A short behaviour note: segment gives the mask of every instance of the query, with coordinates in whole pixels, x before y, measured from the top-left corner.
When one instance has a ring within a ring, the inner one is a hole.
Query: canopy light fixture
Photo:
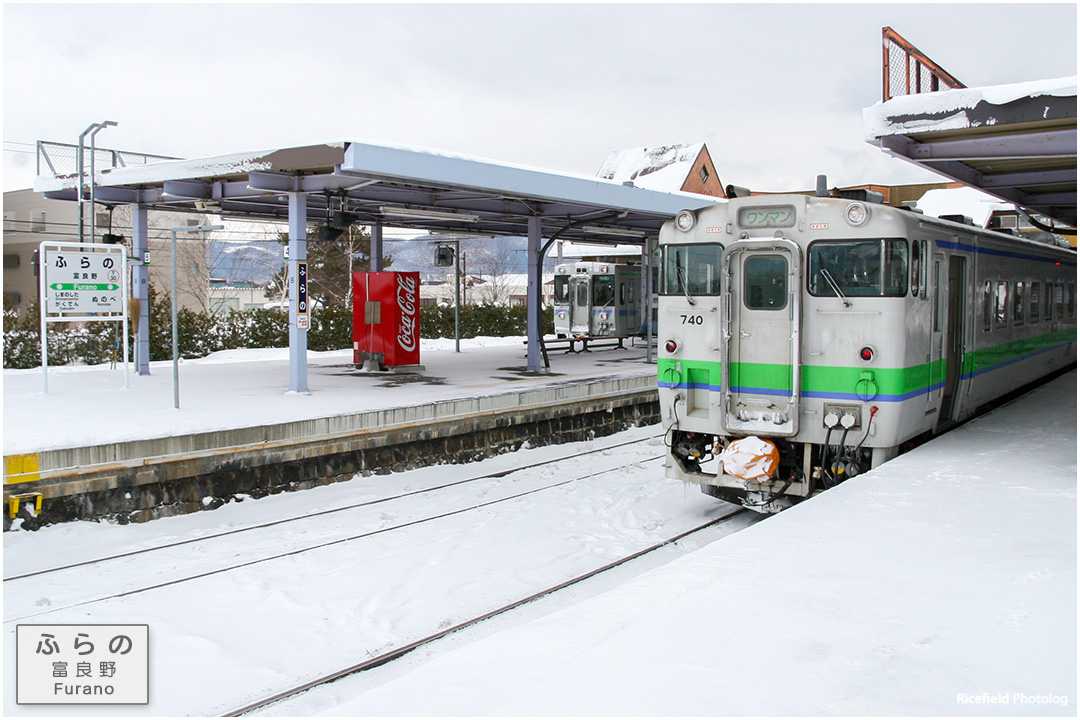
[[[641,231],[632,230],[620,228],[612,228],[596,226],[583,226],[581,230],[592,233],[619,236],[631,237],[640,239],[645,237],[645,233]]]
[[[479,216],[473,214],[459,213],[447,211],[439,211],[387,206],[382,206],[378,209],[383,216],[428,220],[440,220],[473,223],[479,221]]]

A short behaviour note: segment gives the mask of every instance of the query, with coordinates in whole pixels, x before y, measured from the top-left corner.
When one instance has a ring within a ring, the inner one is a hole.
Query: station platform
[[[351,697],[342,686],[338,703],[318,714],[341,716],[1077,716],[1077,481],[1076,370],[1011,403],[816,497],[617,587],[562,610],[416,662],[406,673]]]
[[[289,393],[289,349],[224,351],[179,366],[179,409],[176,405],[172,362],[152,362],[150,376],[129,375],[125,389],[123,370],[104,366],[51,368],[47,394],[41,370],[4,371],[5,498],[40,496],[48,522],[91,517],[140,520],[199,509],[207,497],[215,507],[235,493],[269,493],[347,479],[357,472],[382,473],[443,461],[466,461],[515,447],[535,433],[554,443],[581,437],[590,422],[598,435],[619,430],[631,422],[657,422],[655,366],[647,363],[644,346],[605,347],[579,353],[552,352],[549,372],[527,373],[523,338],[462,339],[459,353],[452,340],[422,341],[420,370],[413,372],[367,372],[354,368],[351,351],[308,353],[308,393]]]

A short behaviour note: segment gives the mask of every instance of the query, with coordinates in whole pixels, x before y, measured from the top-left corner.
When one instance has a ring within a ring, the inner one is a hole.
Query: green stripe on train
[[[802,392],[851,393],[867,371],[871,372],[879,394],[900,396],[917,393],[945,380],[945,360],[905,368],[853,367],[803,365],[801,372]],[[1075,327],[1032,338],[1012,342],[966,354],[962,362],[964,374],[970,374],[1075,340]],[[791,392],[791,364],[731,363],[731,386],[770,389],[785,392]],[[717,362],[663,358],[658,360],[658,378],[661,383],[677,384],[685,382],[706,383],[715,388],[722,387],[722,364]]]

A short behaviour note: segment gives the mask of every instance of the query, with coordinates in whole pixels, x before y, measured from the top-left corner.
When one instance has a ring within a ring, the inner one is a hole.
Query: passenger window
[[[1043,319],[1047,321],[1052,320],[1053,302],[1053,283],[1047,283],[1044,289],[1043,314]]]
[[[920,289],[920,272],[921,266],[920,243],[918,240],[913,240],[912,245],[911,284],[911,293],[913,297],[917,297]]]
[[[1007,319],[1008,283],[1002,281],[998,281],[996,285],[996,289],[994,301],[994,321],[995,327],[1005,327]]]
[[[933,266],[934,287],[932,312],[933,316],[933,330],[937,332],[942,330],[942,308],[944,297],[944,288],[942,282],[942,262],[939,260],[935,260]]]
[[[1040,318],[1040,310],[1039,305],[1041,293],[1041,283],[1037,282],[1030,283],[1029,300],[1029,321],[1036,324]]]
[[[1062,319],[1064,315],[1064,283],[1057,283],[1055,290],[1054,304],[1055,308],[1054,315],[1057,319]]]
[[[1067,299],[1068,315],[1070,318],[1075,317],[1076,306],[1075,297],[1075,289],[1076,287],[1074,283],[1070,283],[1067,287]]]
[[[785,257],[777,255],[756,255],[746,259],[743,270],[744,284],[744,302],[748,308],[754,309],[775,310],[783,309],[787,304],[787,287],[788,265]]]
[[[1025,282],[1017,282],[1014,284],[1013,301],[1013,320],[1014,324],[1018,325],[1023,323],[1024,319]]]

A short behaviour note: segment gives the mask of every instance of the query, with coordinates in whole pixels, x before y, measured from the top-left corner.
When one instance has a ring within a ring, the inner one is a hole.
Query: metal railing
[[[889,27],[884,27],[882,31],[883,35],[883,102],[892,98],[906,95],[962,88],[967,87],[920,51]]]
[[[38,140],[37,145],[37,175],[50,174],[56,176],[77,176],[79,169],[78,157],[79,153],[79,145]],[[140,166],[162,161],[181,159],[179,158],[126,151],[95,148],[93,155],[93,166],[99,169]],[[91,148],[84,147],[83,168],[91,168]]]

